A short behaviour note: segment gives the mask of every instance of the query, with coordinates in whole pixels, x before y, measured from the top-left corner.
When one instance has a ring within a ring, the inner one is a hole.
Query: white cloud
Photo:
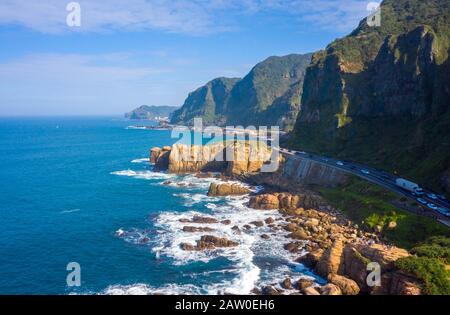
[[[367,14],[366,9],[367,0],[218,0],[77,0],[81,5],[81,28],[70,28],[66,25],[67,7],[68,0],[45,0],[40,1],[20,0],[1,0],[0,5],[0,23],[16,23],[43,33],[62,33],[70,31],[93,32],[115,31],[156,30],[193,35],[202,35],[233,30],[239,27],[239,19],[245,16],[250,16],[262,13],[269,14],[273,12],[283,13],[292,21],[282,21],[295,24],[301,21],[311,23],[322,28],[329,29],[347,31],[356,26],[358,21]]]
[[[0,64],[0,94],[2,98],[0,105],[0,110],[3,114],[22,113],[22,109],[29,112],[73,113],[120,112],[142,102],[151,101],[153,97],[161,95],[158,83],[161,78],[173,74],[170,65],[160,68],[148,66],[134,66],[133,56],[123,52],[103,55],[55,54],[37,54]]]

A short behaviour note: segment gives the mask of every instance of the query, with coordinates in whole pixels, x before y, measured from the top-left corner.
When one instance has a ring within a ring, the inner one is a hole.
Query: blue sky
[[[0,115],[77,115],[120,114],[142,104],[181,106],[188,93],[212,79],[219,76],[242,77],[257,63],[272,55],[312,52],[323,48],[334,39],[343,36],[356,27],[359,21],[368,14],[366,8],[369,1],[361,0],[133,0],[79,0],[81,11],[81,27],[68,27],[66,21],[68,0],[1,0],[0,5]]]

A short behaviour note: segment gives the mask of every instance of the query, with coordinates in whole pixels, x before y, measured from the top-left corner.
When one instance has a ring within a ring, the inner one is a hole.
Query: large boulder
[[[243,186],[238,184],[233,184],[223,183],[219,184],[213,183],[210,186],[208,193],[208,196],[227,196],[240,195],[244,195],[250,193],[251,191],[247,188]]]
[[[330,283],[321,287],[320,290],[321,295],[342,295],[342,291],[341,290],[337,285]]]
[[[343,276],[341,276],[336,274],[332,274],[328,276],[328,281],[333,284],[339,287],[343,295],[355,295],[359,294],[360,290],[360,289],[356,282]]]
[[[155,147],[150,150],[150,162],[154,164],[154,169],[158,171],[166,171],[169,167],[169,158],[171,154],[171,148],[169,147],[165,147],[162,149],[158,147]]]
[[[318,262],[315,268],[316,273],[325,278],[327,278],[329,274],[337,274],[340,268],[341,262],[344,246],[342,240],[339,239],[334,242],[332,246],[325,251]]]
[[[303,208],[309,209],[320,206],[322,202],[321,198],[312,194],[304,194],[276,193],[271,194],[264,194],[253,196],[250,201],[250,207],[263,210],[280,209],[285,211],[292,215],[300,215],[304,213]]]
[[[239,245],[237,242],[232,241],[225,238],[222,238],[210,235],[203,235],[197,242],[196,246],[190,245],[192,244],[183,243],[180,245],[183,250],[190,251],[195,251],[212,250],[218,248],[222,248],[235,247]]]
[[[305,266],[309,268],[314,269],[321,258],[323,254],[324,250],[320,249],[317,250],[312,252],[310,252],[303,256],[298,259],[297,258],[297,262],[301,263]]]
[[[274,210],[279,209],[279,201],[277,196],[272,194],[261,194],[263,195],[252,196],[249,202],[249,206],[252,208],[262,210]]]

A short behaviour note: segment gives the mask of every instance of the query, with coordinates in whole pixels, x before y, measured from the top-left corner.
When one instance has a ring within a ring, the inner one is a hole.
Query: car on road
[[[433,210],[437,210],[440,208],[438,207],[434,204],[433,203],[429,203],[427,204],[428,208],[429,208]]]
[[[344,163],[342,161],[338,161],[336,164],[339,166],[344,166]]]
[[[437,200],[438,198],[436,195],[431,193],[432,194],[427,194],[427,197],[434,200]]]
[[[446,201],[447,200],[445,196],[443,195],[438,195],[437,197],[441,200]]]
[[[422,198],[418,198],[417,200],[420,204],[427,205],[428,202],[424,199]]]
[[[362,173],[366,175],[369,175],[370,173],[371,172],[365,169],[362,169],[361,172]]]

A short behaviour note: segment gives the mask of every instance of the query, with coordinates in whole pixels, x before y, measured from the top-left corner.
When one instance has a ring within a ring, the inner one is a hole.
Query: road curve
[[[408,191],[403,189],[396,185],[396,181],[397,177],[382,171],[359,164],[346,161],[342,161],[335,159],[301,151],[290,150],[283,148],[278,148],[281,154],[293,156],[295,158],[306,160],[310,160],[315,162],[359,177],[365,180],[380,186],[391,191],[406,197],[419,203],[418,201],[419,197]],[[450,202],[447,200],[437,199],[432,199],[427,195],[432,194],[438,195],[426,189],[425,194],[419,198],[425,199],[427,203],[431,203],[450,212]],[[427,205],[422,205],[429,210],[434,212],[437,218],[443,223],[450,226],[449,218],[443,215],[437,211],[429,208]]]

